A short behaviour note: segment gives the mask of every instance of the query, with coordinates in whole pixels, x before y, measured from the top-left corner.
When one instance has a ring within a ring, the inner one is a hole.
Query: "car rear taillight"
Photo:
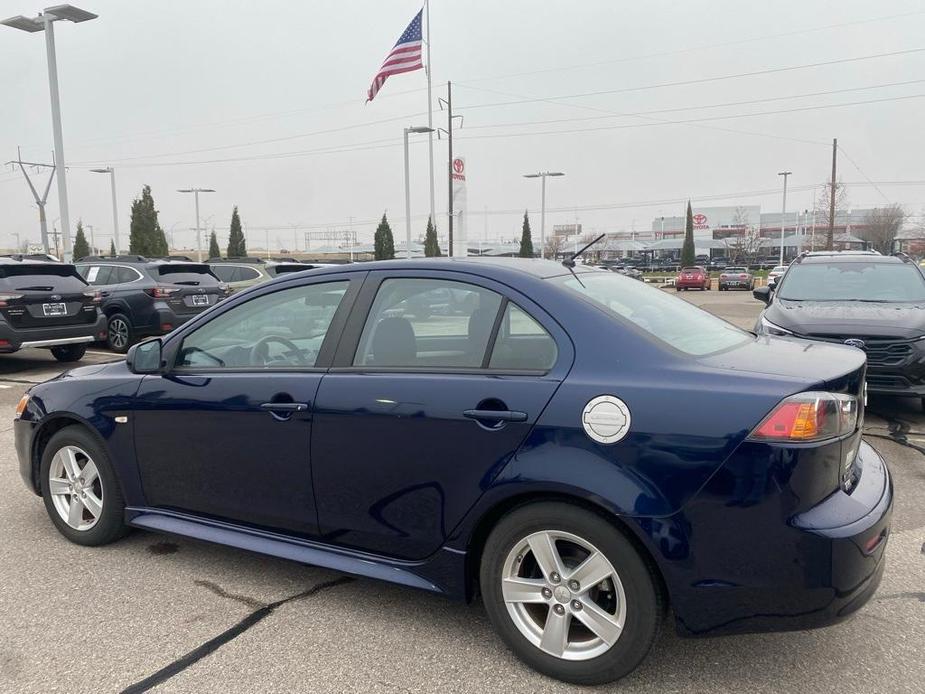
[[[230,285],[225,283],[218,284],[219,289],[225,297],[229,296],[233,293],[233,289]]]
[[[102,296],[100,291],[86,291],[83,295],[91,299],[91,303],[98,306],[101,302]]]
[[[749,439],[776,442],[810,442],[839,437],[853,432],[857,426],[859,409],[857,398],[851,395],[811,391],[789,397],[778,404],[750,434]]]
[[[167,298],[178,291],[180,290],[174,287],[157,286],[143,290],[144,292],[156,299],[162,299]]]
[[[22,295],[16,294],[2,293],[4,294],[0,294],[0,307],[7,307],[11,301],[14,301],[22,298]]]
[[[741,279],[746,279],[747,277],[747,275],[745,274],[740,274],[739,277]]]

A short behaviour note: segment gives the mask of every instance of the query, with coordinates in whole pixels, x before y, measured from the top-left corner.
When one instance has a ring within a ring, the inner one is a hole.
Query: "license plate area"
[[[67,311],[66,304],[62,302],[58,303],[42,303],[43,316],[47,317],[58,317],[67,315]]]
[[[192,306],[199,307],[204,307],[209,305],[209,297],[206,295],[191,295],[191,302]]]

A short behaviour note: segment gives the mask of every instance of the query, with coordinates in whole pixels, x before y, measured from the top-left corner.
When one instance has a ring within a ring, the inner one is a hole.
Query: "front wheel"
[[[515,510],[500,521],[487,540],[480,568],[480,585],[487,613],[499,635],[521,660],[546,675],[574,684],[593,685],[617,680],[633,671],[652,649],[666,610],[652,569],[622,532],[602,517],[566,503],[535,503]]]
[[[50,350],[55,359],[61,362],[73,362],[81,360],[86,352],[86,345],[82,344],[70,344],[53,347]]]
[[[41,491],[48,515],[60,533],[76,544],[91,546],[103,545],[113,541],[125,534],[126,528],[123,523],[124,503],[117,479],[105,450],[89,432],[77,426],[68,426],[53,435],[43,452],[40,471]]]

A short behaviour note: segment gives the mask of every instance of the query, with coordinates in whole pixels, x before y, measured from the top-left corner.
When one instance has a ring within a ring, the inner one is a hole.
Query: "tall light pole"
[[[784,255],[785,216],[786,212],[787,187],[788,177],[793,173],[789,171],[778,172],[778,176],[783,176],[783,190],[782,213],[781,220],[780,243],[779,265],[783,265]]]
[[[64,4],[47,8],[37,16],[31,18],[20,15],[0,21],[1,24],[32,33],[45,30],[47,63],[51,104],[56,172],[58,187],[59,208],[62,225],[63,255],[66,262],[71,261],[71,252],[65,156],[63,149],[63,143],[53,22],[61,20],[65,20],[77,23],[95,19],[97,15],[68,4]]]
[[[414,133],[433,133],[433,128],[426,126],[413,126],[404,128],[404,136],[403,140],[404,152],[404,174],[405,196],[405,214],[406,236],[406,258],[411,258],[411,226],[410,203],[410,176],[409,153],[409,134]]]
[[[213,189],[201,188],[189,188],[187,189],[178,189],[178,192],[185,193],[193,193],[195,198],[196,230],[197,258],[197,262],[202,262],[202,257],[201,230],[200,227],[199,202],[199,193],[212,193],[217,192]]]
[[[120,241],[118,221],[117,200],[115,178],[114,170],[111,166],[105,168],[91,169],[91,172],[98,173],[109,174],[111,179],[112,208],[113,216],[113,239],[117,256],[120,251]]]
[[[545,201],[546,177],[558,177],[566,175],[562,172],[537,172],[539,173],[523,175],[527,178],[542,178],[541,191],[541,228],[540,232],[541,254],[541,258],[545,258]]]

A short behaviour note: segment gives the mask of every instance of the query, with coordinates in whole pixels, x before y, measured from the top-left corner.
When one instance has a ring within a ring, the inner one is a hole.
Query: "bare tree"
[[[899,204],[894,203],[888,206],[874,209],[867,214],[864,221],[865,228],[857,234],[868,243],[872,249],[884,254],[890,254],[893,249],[893,243],[905,220],[905,212]]]
[[[546,241],[545,255],[547,258],[556,259],[563,250],[564,236],[554,234],[548,237]]]
[[[731,256],[730,260],[732,265],[737,265],[741,263],[747,264],[757,257],[761,246],[761,239],[758,228],[753,226],[745,226],[742,234],[733,238],[727,239],[727,246],[728,252]]]
[[[821,239],[825,239],[829,224],[831,197],[833,185],[831,181],[826,180],[814,203],[814,207],[816,226],[816,235],[815,246],[821,245]],[[835,217],[836,223],[839,216],[847,212],[849,203],[846,185],[839,180],[835,184]]]

